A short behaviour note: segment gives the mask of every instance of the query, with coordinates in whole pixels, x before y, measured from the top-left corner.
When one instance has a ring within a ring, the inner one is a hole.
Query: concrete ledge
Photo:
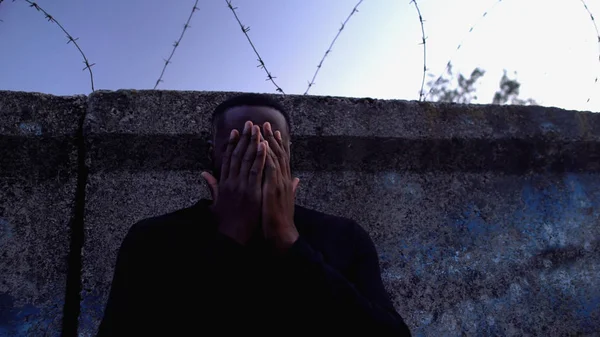
[[[600,171],[600,116],[590,113],[584,113],[551,108],[508,106],[470,106],[392,101],[317,97],[275,96],[291,111],[294,149],[293,167],[298,170],[334,171],[349,170],[405,170],[417,172],[440,171],[502,171],[507,173]],[[89,158],[92,171],[107,171],[200,170],[209,164],[206,154],[210,115],[217,103],[234,94],[161,91],[95,92],[90,98],[91,112],[87,117],[85,127],[89,146]]]
[[[291,96],[271,95],[288,109],[292,118],[292,134],[300,136],[335,136],[379,138],[428,139],[516,139],[547,138],[562,142],[599,140],[600,117],[590,112],[581,112],[535,106],[516,106],[437,104],[397,100],[382,100],[311,96]],[[92,134],[112,133],[118,134],[153,135],[157,134],[172,135],[193,135],[208,136],[210,120],[206,118],[218,103],[236,94],[229,92],[196,92],[184,91],[121,90],[117,91],[98,91],[89,96],[90,113],[87,117],[85,133]]]

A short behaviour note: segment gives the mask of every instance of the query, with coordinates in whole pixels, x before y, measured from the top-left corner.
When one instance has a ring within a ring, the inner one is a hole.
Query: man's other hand
[[[260,224],[262,196],[262,190],[261,186],[267,151],[266,142],[261,141],[260,128],[247,120],[241,137],[236,129],[231,131],[230,137],[222,163],[220,182],[208,172],[203,172],[202,176],[208,184],[213,200],[211,208],[218,221],[218,230],[242,245],[246,245]]]
[[[282,253],[291,247],[298,238],[299,234],[294,223],[295,193],[300,180],[297,177],[292,179],[291,174],[289,150],[285,148],[279,131],[273,132],[270,123],[266,122],[263,127],[265,138],[268,144],[267,155],[265,167],[265,177],[262,189],[262,227],[265,238],[272,243],[278,252]]]

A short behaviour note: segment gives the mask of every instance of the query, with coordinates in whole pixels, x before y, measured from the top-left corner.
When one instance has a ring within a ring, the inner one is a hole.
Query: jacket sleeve
[[[135,329],[140,323],[139,319],[143,316],[143,312],[144,306],[142,302],[143,286],[146,272],[145,267],[143,243],[143,236],[140,229],[142,223],[140,222],[131,227],[122,243],[118,253],[111,289],[100,327],[97,336],[121,336],[132,335],[136,333]]]
[[[366,331],[375,336],[411,336],[409,329],[401,317],[396,311],[382,283],[377,252],[375,247],[367,232],[356,223],[352,222],[354,226],[354,235],[355,257],[353,263],[352,280],[347,278],[327,263],[319,252],[315,250],[300,236],[284,257],[283,264],[285,279],[296,289],[303,289],[301,297],[295,299],[304,302],[302,305],[308,308],[322,308],[319,310],[311,310],[317,314],[331,315],[336,318],[328,321],[337,323],[337,328],[355,332],[360,331]]]
[[[152,232],[152,224],[141,221],[132,226],[123,241],[118,253],[116,265],[110,292],[103,318],[98,331],[97,337],[112,336],[131,336],[143,334],[144,329],[150,329],[148,321],[155,313],[152,296],[156,286],[153,282],[155,278],[154,272],[158,258],[151,247],[162,239],[160,233]],[[231,282],[244,273],[244,247],[223,234],[216,233],[206,242],[204,254],[208,261],[206,273],[217,276],[215,282]]]

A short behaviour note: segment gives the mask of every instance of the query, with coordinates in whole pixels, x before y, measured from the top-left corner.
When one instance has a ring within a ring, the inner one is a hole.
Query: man
[[[212,194],[212,201],[203,199],[194,206],[161,216],[140,221],[130,229],[120,249],[110,295],[98,336],[133,336],[228,335],[236,333],[269,335],[332,334],[367,334],[371,336],[410,336],[409,330],[393,306],[382,284],[377,252],[367,232],[352,220],[329,215],[295,205],[295,192],[299,183],[298,178],[293,178],[290,167],[290,127],[288,115],[281,106],[262,95],[245,94],[223,102],[213,113],[213,138],[210,150],[213,174],[202,172]]]

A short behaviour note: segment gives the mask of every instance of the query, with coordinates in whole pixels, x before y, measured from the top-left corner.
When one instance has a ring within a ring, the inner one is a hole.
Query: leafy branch
[[[433,93],[433,91],[441,80],[445,73],[449,71],[451,67],[451,63],[454,57],[458,52],[461,48],[466,38],[465,36],[461,41],[454,52],[454,54],[447,63],[444,71],[430,87],[429,92],[425,96],[424,100],[426,100],[429,95]],[[493,4],[490,8],[486,10],[476,23],[471,27],[466,35],[468,36],[477,26],[482,20],[486,18],[489,12],[493,10],[496,6],[502,2],[502,0],[499,0]]]

